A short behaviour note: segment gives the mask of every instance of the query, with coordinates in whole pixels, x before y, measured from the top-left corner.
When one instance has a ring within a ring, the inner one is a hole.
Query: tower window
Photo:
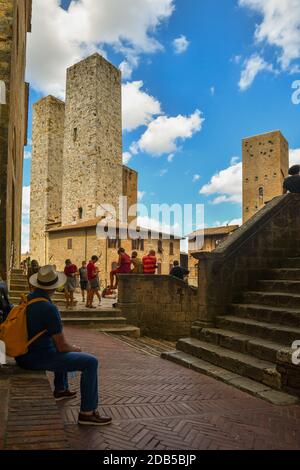
[[[259,197],[262,198],[264,197],[264,189],[265,188],[261,187],[259,189]]]
[[[172,257],[174,254],[174,244],[172,241],[170,244],[170,253],[169,253]]]
[[[76,142],[77,140],[78,133],[78,129],[76,128],[74,128],[73,131],[73,141]]]
[[[79,219],[82,219],[83,217],[83,209],[84,208],[80,207],[78,209],[78,215]]]
[[[68,239],[67,242],[67,249],[70,250],[72,249],[72,239]]]

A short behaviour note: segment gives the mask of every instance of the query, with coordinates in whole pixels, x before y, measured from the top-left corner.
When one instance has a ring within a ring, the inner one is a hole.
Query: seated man
[[[170,272],[170,275],[179,279],[184,280],[185,276],[186,276],[190,273],[189,272],[187,269],[183,268],[180,266],[178,261],[174,261],[173,266],[173,267]]]
[[[54,383],[55,387],[54,396],[56,400],[71,399],[75,397],[76,393],[69,390],[67,372],[81,371],[81,406],[78,420],[78,424],[89,425],[105,425],[111,423],[111,418],[106,416],[100,416],[98,410],[98,361],[96,357],[82,352],[80,347],[68,344],[64,335],[60,313],[57,308],[51,301],[51,297],[55,292],[55,290],[66,282],[65,274],[56,272],[53,266],[45,266],[30,278],[30,284],[36,289],[28,296],[29,300],[40,298],[47,300],[29,305],[27,313],[27,324],[29,340],[42,331],[47,331],[30,345],[27,354],[15,358],[20,367],[31,370],[44,370],[54,372],[55,376]]]
[[[283,185],[283,194],[288,193],[286,192],[295,193],[300,193],[300,165],[293,165],[289,170],[289,177],[285,178]]]
[[[111,271],[110,276],[110,285],[111,289],[117,289],[118,283],[117,274],[126,274],[130,273],[131,269],[131,260],[130,256],[126,253],[124,248],[119,248],[118,253],[119,257],[118,261],[118,265],[117,269]],[[115,278],[115,283],[114,281]]]
[[[153,275],[156,273],[157,266],[157,262],[156,253],[154,250],[150,250],[148,254],[142,258],[143,268],[143,270],[144,274]]]

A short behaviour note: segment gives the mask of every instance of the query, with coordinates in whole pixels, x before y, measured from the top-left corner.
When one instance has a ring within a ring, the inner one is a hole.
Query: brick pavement
[[[79,398],[58,405],[63,417],[68,438],[72,449],[116,450],[135,449],[159,450],[208,449],[300,449],[300,406],[278,407],[244,393],[230,386],[175,364],[138,350],[116,338],[95,332],[74,327],[68,327],[65,334],[85,350],[97,355],[101,363],[100,378],[100,393],[102,410],[113,417],[113,424],[107,427],[95,428],[80,427],[76,423],[79,406]],[[79,377],[72,384],[79,389]]]

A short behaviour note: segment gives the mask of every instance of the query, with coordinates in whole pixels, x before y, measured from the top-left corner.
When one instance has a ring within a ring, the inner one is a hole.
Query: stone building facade
[[[198,267],[200,268],[198,260],[193,257],[193,253],[210,252],[214,250],[224,242],[230,234],[237,230],[239,226],[237,225],[230,225],[232,226],[217,227],[204,229],[203,231],[196,231],[192,233],[188,236],[189,240],[188,268],[190,272],[189,277],[189,284],[193,286],[198,286]],[[203,235],[203,246],[201,250],[195,250],[194,246],[196,237]]]
[[[6,0],[0,2],[0,78],[2,96],[5,92],[5,104],[0,104],[0,223],[1,227],[0,234],[0,273],[4,278],[8,277],[9,268],[11,263],[18,265],[20,260],[21,248],[21,219],[23,164],[24,145],[26,145],[27,135],[28,95],[29,86],[24,80],[25,74],[26,52],[26,33],[31,31],[31,0]]]
[[[46,232],[48,225],[54,226],[61,223],[62,201],[62,178],[64,133],[65,103],[49,95],[34,104],[33,111],[32,140],[33,144],[32,148],[31,191],[32,196],[31,200],[30,217],[30,248],[34,258],[37,258],[41,264],[45,264],[47,260],[47,245]]]
[[[62,225],[68,225],[79,219],[89,220],[96,217],[98,205],[109,204],[116,208],[119,208],[119,197],[122,193],[122,123],[121,100],[121,72],[97,53],[69,68],[67,74],[64,149],[63,172],[62,213]]]
[[[121,74],[117,69],[98,54],[92,56],[69,68],[67,72],[67,83],[66,104],[51,96],[42,99],[35,104],[33,110],[30,235],[30,251],[32,259],[37,259],[40,264],[53,263],[59,269],[63,269],[65,260],[70,257],[79,267],[84,259],[88,261],[93,254],[100,256],[99,266],[103,282],[107,282],[111,269],[115,267],[118,258],[117,250],[121,245],[129,253],[136,249],[141,257],[151,249],[157,251],[158,265],[158,273],[168,274],[173,261],[180,259],[180,240],[170,236],[168,240],[159,233],[152,238],[148,230],[140,228],[141,240],[121,239],[118,233],[119,227],[123,227],[124,219],[120,220],[119,199],[126,196],[128,209],[137,204],[138,186],[138,173],[122,164]],[[111,219],[111,212],[107,205],[113,206],[117,229],[115,236],[110,239],[102,239],[97,236],[97,224],[105,216]],[[137,213],[135,208],[128,214],[128,223],[134,227]],[[102,215],[98,210],[103,208]]]
[[[284,178],[288,176],[289,158],[289,147],[288,143],[280,131],[271,132],[243,139],[243,221],[244,223],[249,219],[267,203],[275,197],[281,195]]]

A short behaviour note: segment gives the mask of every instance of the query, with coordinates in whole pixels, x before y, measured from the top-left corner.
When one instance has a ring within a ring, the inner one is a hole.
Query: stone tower
[[[119,197],[122,193],[122,129],[121,106],[121,72],[97,53],[67,69],[67,78],[65,128],[63,168],[62,217],[62,225],[69,225],[81,219],[86,220],[95,218],[97,214],[97,207],[106,204],[112,204],[117,210],[119,202]]]
[[[47,227],[54,227],[61,222],[62,175],[63,155],[64,129],[65,103],[52,96],[48,96],[35,103],[33,107],[32,152],[31,189],[30,230],[30,250],[32,259],[37,259],[41,265],[49,262],[47,254],[47,241],[45,231]]]
[[[268,133],[254,136],[243,140],[243,221],[244,223],[273,198],[282,194],[283,179],[288,176],[289,158],[289,144],[279,130]]]

